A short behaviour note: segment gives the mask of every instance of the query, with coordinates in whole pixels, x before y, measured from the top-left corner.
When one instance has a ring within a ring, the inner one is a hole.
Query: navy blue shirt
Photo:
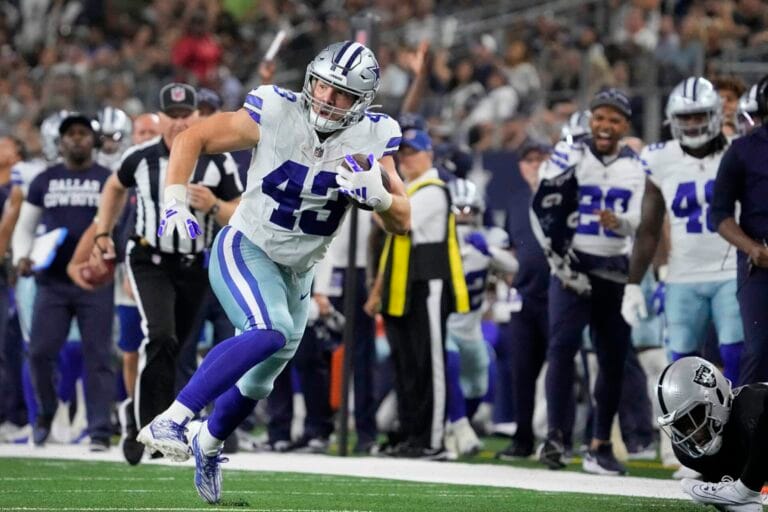
[[[550,269],[541,247],[532,231],[529,213],[531,194],[530,189],[526,183],[524,187],[516,187],[513,193],[508,196],[507,203],[506,229],[510,238],[510,243],[515,250],[519,265],[519,270],[515,277],[513,285],[524,298],[530,298],[546,300],[549,283]]]
[[[740,227],[747,235],[756,240],[768,240],[768,163],[768,125],[763,125],[748,135],[734,140],[722,158],[716,178],[710,210],[712,224],[717,227],[726,218],[735,216],[735,204],[738,200],[741,209],[739,221]]]
[[[90,168],[80,171],[71,170],[61,163],[50,167],[35,178],[30,185],[26,201],[43,209],[40,223],[45,226],[46,232],[65,226],[68,231],[66,238],[57,251],[55,259],[49,267],[38,274],[38,280],[42,282],[53,280],[71,282],[65,271],[82,234],[92,223],[98,209],[99,197],[104,184],[111,172],[106,168],[94,163]]]

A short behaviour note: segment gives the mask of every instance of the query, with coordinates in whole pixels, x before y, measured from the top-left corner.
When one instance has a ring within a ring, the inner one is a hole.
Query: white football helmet
[[[451,208],[454,214],[474,222],[479,221],[485,209],[484,201],[479,192],[476,185],[472,182],[463,178],[459,178],[448,182],[447,187],[449,191],[451,199]]]
[[[572,114],[567,122],[561,128],[560,140],[572,144],[591,134],[590,121],[592,114],[588,109],[583,111],[578,111]]]
[[[99,136],[100,142],[100,147],[97,157],[97,161],[100,165],[111,168],[119,162],[123,154],[131,145],[132,123],[131,118],[122,110],[111,106],[107,106],[97,112],[97,118],[100,128]]]
[[[351,41],[333,43],[321,51],[310,63],[307,68],[302,93],[302,103],[307,112],[310,124],[319,132],[327,133],[354,125],[362,119],[366,110],[372,103],[380,84],[380,68],[372,51],[362,44]],[[349,109],[334,107],[315,99],[313,93],[315,80],[321,80],[337,88],[352,94],[357,98]]]
[[[739,100],[736,118],[737,118],[737,129],[740,135],[744,135],[748,133],[758,125],[761,121],[758,112],[757,92],[758,88],[757,84],[751,86],[749,90],[741,96]]]
[[[670,124],[673,137],[679,141],[681,145],[692,148],[699,148],[716,137],[721,133],[723,117],[722,112],[722,100],[711,82],[701,77],[692,77],[686,79],[675,87],[669,97],[666,108],[666,118]],[[708,118],[698,125],[692,125],[682,120],[679,116],[704,113]]]
[[[717,453],[722,445],[722,431],[729,418],[733,396],[730,381],[711,363],[699,357],[684,357],[666,367],[657,382],[657,397],[662,414],[657,420],[660,427],[671,439],[672,443],[689,456],[696,458]]]
[[[49,162],[53,162],[57,160],[59,156],[59,150],[58,145],[60,137],[59,130],[60,123],[70,114],[67,110],[61,110],[51,114],[42,121],[40,128],[41,143],[43,156]]]

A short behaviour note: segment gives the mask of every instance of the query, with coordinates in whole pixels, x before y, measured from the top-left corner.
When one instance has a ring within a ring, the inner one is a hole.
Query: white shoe
[[[22,438],[26,438],[31,436],[31,425],[27,424],[22,426],[18,426],[11,422],[5,422],[0,425],[0,442],[16,442]]]
[[[452,431],[456,438],[458,453],[461,455],[474,455],[478,453],[483,446],[466,417],[465,417],[452,423],[451,426]]]
[[[444,446],[447,453],[447,459],[453,461],[458,460],[459,456],[458,441],[449,423],[444,436]]]
[[[690,479],[698,480],[702,477],[701,473],[694,470],[685,466],[681,466],[673,473],[672,477],[677,480]]]
[[[152,450],[161,452],[166,457],[170,460],[176,462],[183,462],[190,458],[191,452],[186,434],[188,428],[184,425],[179,424],[168,418],[157,416],[152,422],[141,429],[137,437],[137,441],[143,444]]]
[[[728,512],[763,512],[763,507],[760,493],[748,489],[739,481],[733,481],[726,477],[720,482],[714,483],[691,479],[683,479],[681,483],[683,491],[691,497],[696,503],[713,505],[720,510]]]

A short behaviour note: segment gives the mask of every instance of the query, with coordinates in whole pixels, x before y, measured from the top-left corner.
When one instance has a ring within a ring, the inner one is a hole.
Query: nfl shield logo
[[[170,92],[172,102],[183,102],[186,97],[186,88],[179,86],[172,88]]]
[[[698,384],[705,387],[712,388],[716,387],[715,377],[714,373],[710,367],[702,364],[696,369],[693,381]]]

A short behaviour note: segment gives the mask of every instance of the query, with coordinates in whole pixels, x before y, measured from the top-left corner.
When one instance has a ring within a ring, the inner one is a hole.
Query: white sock
[[[174,401],[166,411],[162,413],[162,416],[169,418],[176,423],[183,425],[185,424],[194,417],[194,412],[184,405],[177,401]]]
[[[760,495],[760,492],[751,489],[745,486],[739,478],[734,484],[734,489],[738,492],[740,496],[747,498],[754,497]]]
[[[208,422],[205,420],[200,430],[198,436],[198,443],[201,449],[206,456],[212,456],[217,455],[225,442],[213,436],[208,429]]]

